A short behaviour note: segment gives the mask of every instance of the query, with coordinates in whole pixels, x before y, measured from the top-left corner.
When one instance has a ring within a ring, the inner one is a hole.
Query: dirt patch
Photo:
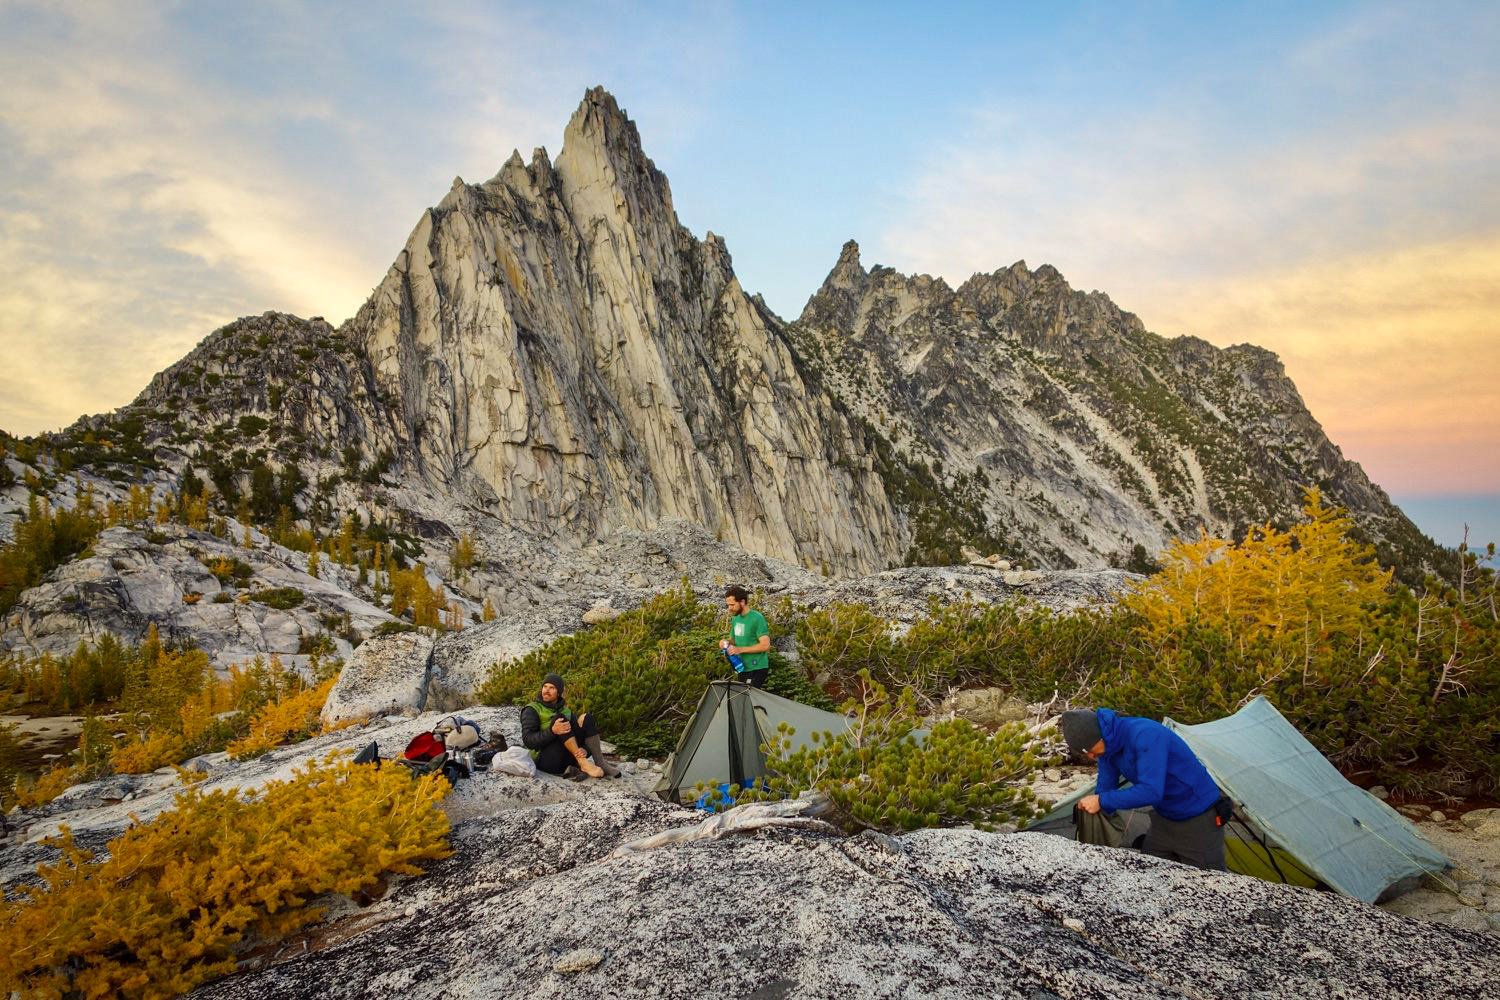
[[[1456,815],[1445,812],[1443,821],[1424,820],[1417,823],[1418,831],[1455,863],[1455,869],[1443,877],[1426,879],[1422,886],[1380,906],[1390,912],[1473,930],[1485,930],[1500,935],[1500,810],[1479,809]]]

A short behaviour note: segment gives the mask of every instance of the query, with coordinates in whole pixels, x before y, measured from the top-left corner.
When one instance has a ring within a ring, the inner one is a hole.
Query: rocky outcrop
[[[361,915],[371,931],[265,970],[228,979],[201,992],[203,997],[240,998],[293,994],[351,998],[387,995],[399,981],[405,995],[499,997],[560,994],[653,998],[702,996],[707,978],[747,997],[910,997],[948,994],[1011,998],[1310,997],[1478,997],[1482,979],[1500,970],[1486,937],[1403,921],[1352,902],[1232,876],[1213,876],[1142,856],[1084,847],[1041,835],[999,835],[965,831],[926,831],[897,838],[869,835],[845,839],[805,832],[768,831],[740,841],[700,842],[611,859],[610,846],[675,819],[670,812],[643,800],[608,796],[534,812],[506,811],[479,829],[459,832],[457,855]],[[465,913],[464,946],[429,947],[434,912]],[[575,902],[563,918],[539,915],[537,902],[559,893]],[[390,955],[421,956],[397,973]]]
[[[373,637],[356,649],[340,673],[322,709],[321,718],[324,726],[385,715],[416,715],[426,707],[429,675],[429,664],[434,644],[433,639],[419,630]]]
[[[780,829],[617,854],[622,845],[698,822],[700,815],[662,802],[648,794],[656,773],[626,763],[624,779],[583,783],[489,773],[461,782],[446,802],[455,853],[415,879],[395,879],[385,897],[363,906],[333,900],[327,920],[274,949],[258,949],[242,973],[200,990],[201,997],[326,996],[527,996],[561,992],[626,998],[701,996],[705,975],[745,996],[931,996],[948,992],[1001,997],[1479,997],[1500,971],[1492,936],[1397,917],[1344,897],[1196,870],[1129,852],[1085,846],[1043,835],[931,829],[897,837],[869,833],[850,838],[814,829]],[[99,846],[130,823],[167,809],[180,785],[174,773],[116,778],[77,787],[44,808],[11,817],[18,830],[0,843],[0,885],[32,880],[34,865],[57,855],[43,840],[67,823],[84,846]],[[206,789],[254,787],[291,774],[301,761],[377,741],[388,757],[440,717],[433,712],[411,720],[378,719],[240,763],[219,754],[193,761]],[[486,733],[519,737],[516,709],[464,708]],[[561,895],[572,902],[560,912],[538,903]]]
[[[104,530],[84,556],[62,566],[42,584],[23,593],[0,633],[0,650],[29,654],[68,655],[83,641],[95,641],[107,634],[137,644],[153,624],[165,642],[187,644],[206,650],[214,664],[222,668],[264,655],[277,655],[289,666],[305,665],[313,648],[331,655],[349,655],[352,644],[392,616],[356,594],[354,574],[337,567],[326,567],[318,579],[307,574],[306,556],[270,544],[262,534],[259,545],[248,549],[211,534],[168,524],[149,533],[120,526]],[[221,580],[213,574],[214,567],[234,569]]]
[[[851,241],[788,333],[819,374],[821,386],[905,453],[939,468],[948,487],[970,492],[1010,550],[1047,564],[1091,567],[1128,562],[1137,544],[1147,556],[1201,527],[1224,535],[1248,523],[1289,520],[1302,505],[1302,486],[1320,486],[1330,500],[1349,508],[1374,536],[1411,556],[1430,555],[1432,548],[1377,487],[1327,439],[1274,354],[1246,344],[1221,350],[1195,338],[1162,339],[1100,292],[1076,292],[1050,265],[1031,270],[1023,262],[969,279],[955,290],[940,279],[862,266],[858,245]]]
[[[366,353],[380,391],[393,401],[402,452],[428,481],[482,499],[490,515],[535,533],[582,545],[605,539],[615,527],[649,528],[665,517],[690,520],[743,549],[843,573],[879,569],[904,547],[903,528],[867,460],[864,437],[825,397],[809,389],[774,317],[746,295],[733,274],[725,244],[712,234],[700,242],[677,222],[667,181],[642,151],[638,132],[609,94],[593,89],[572,117],[555,165],[538,149],[528,165],[517,154],[483,185],[456,181],[446,197],[423,216],[392,268],[345,331]]]
[[[979,995],[1022,998],[1143,997],[1476,997],[1500,968],[1488,937],[1396,918],[1346,898],[1198,871],[1135,854],[1088,847],[1045,836],[933,830],[896,837],[777,830],[613,856],[619,845],[695,821],[695,815],[606,782],[578,786],[489,775],[462,784],[449,801],[456,854],[367,908],[344,910],[277,952],[290,960],[245,972],[199,991],[202,997],[321,996],[525,996],[557,993],[625,997],[699,997],[707,977],[742,996],[783,997]],[[463,914],[445,945],[434,943],[436,915]],[[559,913],[540,903],[559,895],[572,903]]]

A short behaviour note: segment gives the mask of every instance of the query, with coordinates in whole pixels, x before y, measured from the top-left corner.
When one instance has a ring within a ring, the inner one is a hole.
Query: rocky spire
[[[868,273],[861,263],[859,244],[851,238],[842,247],[839,258],[823,284],[823,290],[844,289],[859,293],[868,279]]]

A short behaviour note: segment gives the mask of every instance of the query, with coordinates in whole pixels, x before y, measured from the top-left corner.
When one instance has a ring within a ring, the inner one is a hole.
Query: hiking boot
[[[600,778],[604,776],[604,771],[589,760],[588,754],[572,736],[565,741],[564,746],[574,758],[576,765],[581,772],[591,778]]]
[[[620,769],[614,764],[606,759],[601,749],[601,737],[595,735],[585,739],[584,743],[589,753],[604,775],[611,778],[618,778],[621,774]]]

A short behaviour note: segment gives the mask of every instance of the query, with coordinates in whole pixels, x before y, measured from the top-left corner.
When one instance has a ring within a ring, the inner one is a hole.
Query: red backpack
[[[402,756],[403,760],[420,763],[431,763],[435,761],[446,753],[446,747],[442,739],[431,732],[423,732],[414,737],[409,743]]]

